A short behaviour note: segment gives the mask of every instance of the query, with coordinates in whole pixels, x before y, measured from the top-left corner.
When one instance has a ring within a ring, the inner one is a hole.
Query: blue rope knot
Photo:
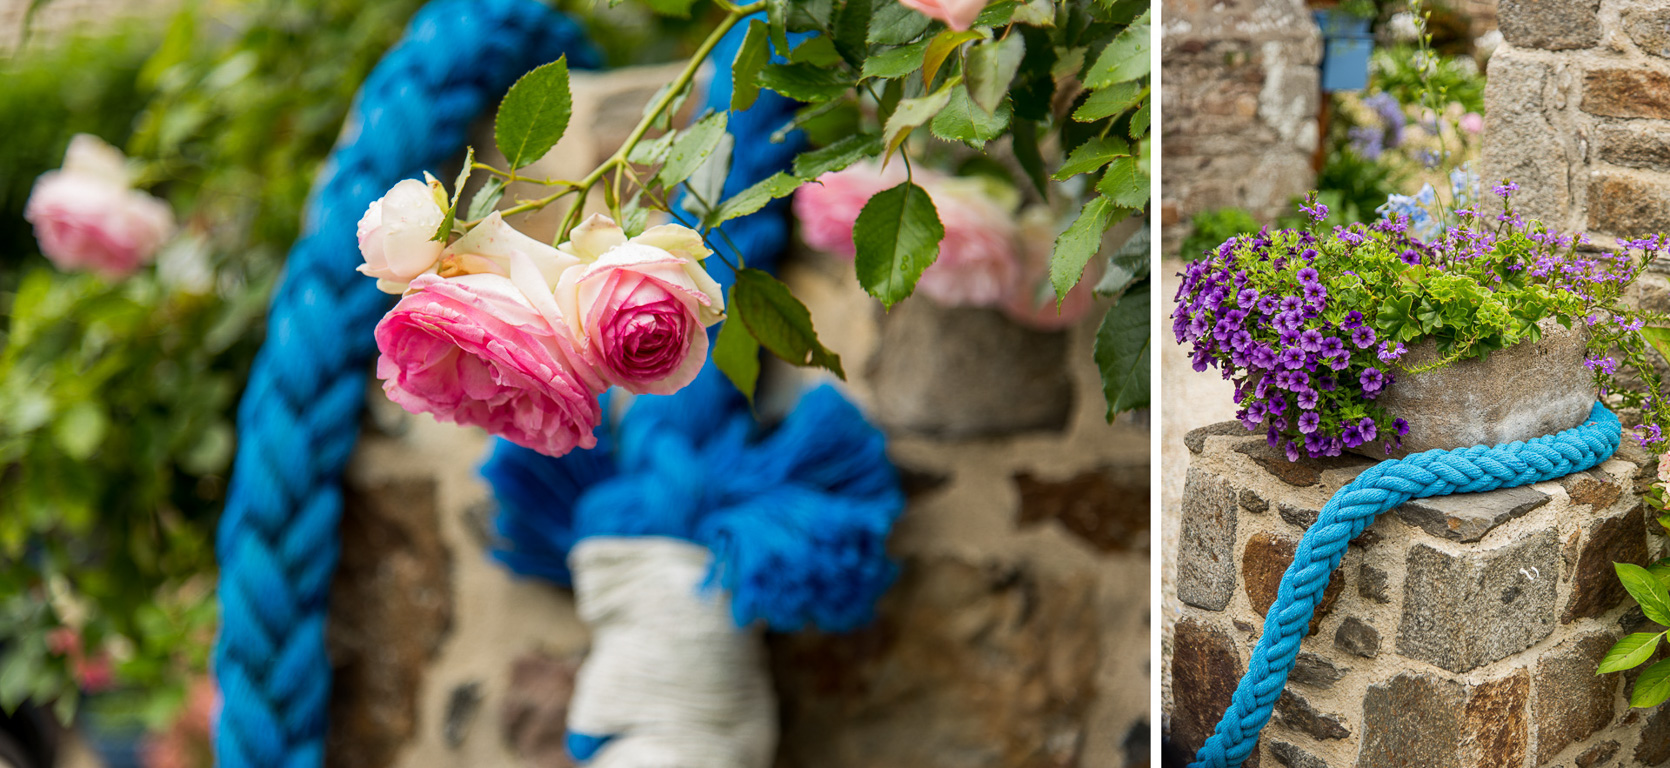
[[[1258,737],[1282,692],[1316,608],[1347,547],[1378,515],[1413,499],[1515,487],[1550,480],[1597,466],[1612,456],[1619,446],[1623,429],[1617,417],[1597,401],[1584,424],[1556,434],[1489,447],[1428,451],[1373,465],[1333,495],[1298,544],[1294,560],[1282,578],[1275,603],[1267,611],[1262,634],[1229,706],[1212,734],[1198,752],[1190,768],[1232,768],[1241,764],[1256,746]]]

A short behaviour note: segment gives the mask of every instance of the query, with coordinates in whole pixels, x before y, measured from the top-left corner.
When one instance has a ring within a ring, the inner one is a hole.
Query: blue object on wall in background
[[[1324,40],[1324,53],[1321,65],[1321,89],[1326,92],[1363,90],[1367,87],[1371,54],[1373,49],[1373,38],[1370,32],[1368,19],[1333,9],[1314,10],[1313,15],[1322,32]]]

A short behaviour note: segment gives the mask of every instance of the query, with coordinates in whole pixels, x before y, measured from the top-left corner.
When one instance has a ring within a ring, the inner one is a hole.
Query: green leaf
[[[1050,262],[1050,278],[1059,302],[1064,299],[1068,292],[1080,279],[1087,263],[1100,251],[1104,233],[1110,224],[1115,208],[1107,198],[1098,196],[1090,200],[1083,208],[1072,224],[1056,238]]]
[[[456,217],[462,192],[467,183],[473,169],[474,157],[473,146],[467,146],[466,156],[463,161],[460,171],[455,180],[454,189],[441,224],[432,240],[446,244],[456,223]]]
[[[1012,147],[1017,160],[1043,199],[1049,199],[1044,162],[1038,143],[1036,123],[1030,120],[1020,120],[1014,122],[1012,130]]]
[[[840,65],[844,60],[833,41],[829,37],[819,36],[806,39],[791,52],[786,58],[791,63],[801,63],[819,67],[832,67]]]
[[[1631,669],[1647,661],[1657,649],[1659,642],[1664,636],[1663,632],[1657,633],[1633,633],[1619,640],[1603,659],[1596,670],[1597,675]]]
[[[910,296],[922,272],[934,263],[944,230],[932,201],[925,190],[911,182],[906,182],[876,194],[865,204],[854,225],[855,262],[857,275],[865,290],[889,307]]]
[[[1092,89],[1101,89],[1118,82],[1133,80],[1148,75],[1151,70],[1151,44],[1148,14],[1144,15],[1124,30],[1106,46],[1086,76],[1085,86]]]
[[[736,276],[736,282],[732,290],[737,311],[756,340],[768,350],[785,361],[798,366],[812,366],[825,368],[844,380],[845,376],[839,357],[820,343],[812,325],[810,313],[786,286],[768,273],[755,269],[741,269]]]
[[[847,73],[839,69],[803,63],[769,64],[762,68],[757,79],[760,86],[795,100],[812,103],[828,102],[842,95],[855,84]]]
[[[967,41],[982,39],[983,35],[975,30],[962,31],[944,30],[932,38],[924,54],[922,73],[924,88],[931,88],[944,61],[960,46]]]
[[[1007,26],[1019,4],[1016,0],[1000,0],[984,6],[971,25],[975,27],[998,27]]]
[[[786,34],[787,18],[787,0],[766,0],[767,21],[771,41],[774,49],[780,51],[788,51],[789,47]]]
[[[629,153],[627,158],[628,162],[638,165],[658,165],[665,162],[673,141],[678,137],[678,132],[670,131],[651,141],[641,141],[635,145]]]
[[[954,89],[948,104],[932,119],[931,128],[933,133],[943,139],[963,142],[975,150],[982,149],[985,143],[1002,135],[1009,123],[1013,112],[1006,101],[1002,102],[994,113],[988,113],[973,101],[965,87],[959,86]]]
[[[741,191],[719,205],[708,225],[715,226],[725,221],[751,214],[759,210],[772,200],[790,195],[806,181],[801,178],[785,173],[779,172]]]
[[[1136,140],[1148,135],[1151,128],[1150,101],[1146,96],[1141,102],[1137,110],[1133,115],[1128,126],[1128,135],[1131,139]]]
[[[1073,176],[1094,171],[1121,157],[1129,157],[1129,146],[1125,141],[1116,137],[1110,138],[1093,138],[1073,149],[1066,161],[1052,178],[1058,181],[1064,181]]]
[[[1107,270],[1093,290],[1097,296],[1118,298],[1133,284],[1148,277],[1151,269],[1151,232],[1145,220],[1141,226],[1108,261]],[[1112,220],[1111,224],[1117,224],[1124,213],[1129,212],[1119,208]]]
[[[1145,286],[1138,285],[1108,311],[1097,332],[1094,355],[1103,382],[1104,396],[1108,405],[1107,418],[1110,422],[1119,413],[1149,406],[1150,400],[1150,298]]]
[[[884,45],[898,45],[914,41],[922,35],[934,21],[930,18],[895,1],[885,2],[876,8],[869,27],[869,43]]]
[[[1148,88],[1145,84],[1133,81],[1114,84],[1104,89],[1095,91],[1071,114],[1074,120],[1080,122],[1093,122],[1121,114],[1135,106],[1146,96]]]
[[[689,178],[713,152],[726,132],[728,121],[727,113],[719,112],[704,117],[686,130],[671,144],[666,161],[654,178],[662,187],[670,189]]]
[[[1150,195],[1150,177],[1139,168],[1137,159],[1132,157],[1120,157],[1114,159],[1108,166],[1097,186],[1099,192],[1110,199],[1114,205],[1127,208],[1140,209],[1147,205]]]
[[[759,87],[756,79],[760,71],[770,60],[769,30],[766,24],[758,20],[752,20],[749,25],[743,41],[733,62],[733,91],[730,109],[737,111],[745,110],[752,106],[758,95]]]
[[[941,111],[949,102],[952,90],[959,82],[954,78],[938,91],[930,95],[911,99],[901,99],[896,107],[885,123],[883,135],[886,156],[890,156],[905,140],[913,129],[925,123]]]
[[[1026,47],[1023,35],[1011,34],[999,40],[989,41],[974,46],[968,51],[965,77],[969,91],[975,103],[988,113],[995,112],[1007,92],[1025,54]]]
[[[562,138],[570,121],[572,106],[567,65],[565,56],[555,61],[541,66],[522,76],[509,90],[500,105],[494,127],[495,143],[512,170],[526,166],[542,156]]]
[[[690,10],[696,0],[644,0],[645,4],[653,11],[659,15],[677,18],[689,18]]]
[[[804,179],[814,179],[826,173],[842,170],[863,159],[879,154],[882,147],[880,137],[874,134],[856,134],[848,136],[829,146],[801,154],[794,159],[793,166],[794,174]]]
[[[752,404],[760,369],[759,344],[751,334],[736,301],[737,291],[732,290],[726,310],[727,318],[722,324],[712,351],[712,358],[715,365]]]
[[[930,40],[921,40],[910,44],[889,49],[870,57],[863,62],[862,78],[892,78],[903,77],[921,68]]]
[[[872,0],[845,0],[836,18],[833,40],[836,49],[847,63],[855,67],[862,66],[869,53],[867,40],[872,13]]]
[[[1670,327],[1647,326],[1640,329],[1639,333],[1666,361],[1670,361]]]
[[[1670,660],[1664,660],[1656,663],[1645,670],[1637,680],[1630,698],[1630,706],[1635,707],[1652,707],[1657,706],[1670,698]]]
[[[1641,607],[1647,618],[1662,626],[1670,626],[1670,594],[1665,584],[1644,568],[1628,563],[1614,563],[1615,569],[1621,582],[1625,588]]]
[[[700,164],[685,183],[686,194],[681,203],[681,207],[694,214],[702,221],[715,215],[723,194],[723,187],[728,176],[734,141],[732,134],[722,132],[717,145]]]
[[[488,178],[483,187],[474,194],[466,214],[466,219],[470,221],[478,221],[492,212],[502,198],[506,187],[504,180],[500,177],[495,175]]]
[[[1051,0],[1031,0],[1016,7],[1011,17],[1012,23],[1023,24],[1038,27],[1055,27],[1055,6]]]
[[[108,431],[109,421],[104,411],[97,402],[89,400],[78,403],[56,419],[53,425],[54,442],[67,457],[77,461],[84,461],[91,457],[103,441]]]

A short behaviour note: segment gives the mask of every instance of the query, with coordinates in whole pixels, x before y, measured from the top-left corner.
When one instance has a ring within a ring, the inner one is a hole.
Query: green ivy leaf
[[[787,196],[806,182],[800,178],[783,172],[779,172],[741,191],[719,205],[708,225],[715,226],[726,221],[751,214],[759,210],[772,200]]]
[[[752,404],[760,370],[759,343],[750,333],[736,301],[737,291],[732,290],[726,310],[727,318],[722,324],[713,348],[712,357],[715,365]]]
[[[857,276],[866,291],[889,307],[910,296],[922,272],[935,261],[944,230],[932,201],[925,190],[911,182],[906,182],[876,194],[865,204],[854,225]]]
[[[755,339],[768,350],[785,361],[798,366],[813,366],[827,369],[844,380],[845,376],[839,357],[821,344],[816,335],[809,312],[784,284],[768,273],[752,268],[738,271],[735,285],[732,289],[736,309]]]
[[[732,66],[733,74],[733,91],[730,109],[737,111],[747,110],[754,103],[760,90],[756,79],[760,71],[770,60],[769,30],[766,24],[758,20],[752,20],[749,25]]]
[[[973,46],[967,54],[965,77],[972,100],[988,113],[995,112],[1009,88],[1025,54],[1026,48],[1024,38],[1021,34],[1011,34],[1001,39],[986,42]]]
[[[1630,700],[1631,707],[1652,707],[1660,705],[1670,697],[1670,660],[1663,660],[1656,663],[1645,670],[1636,681]]]
[[[1103,382],[1104,396],[1108,405],[1107,418],[1110,422],[1119,413],[1149,406],[1150,400],[1150,345],[1149,292],[1144,285],[1137,285],[1108,311],[1097,332],[1094,355]]]
[[[903,77],[921,68],[930,40],[920,40],[909,44],[889,49],[868,58],[863,62],[862,78],[896,78]]]
[[[1104,233],[1110,224],[1115,208],[1107,198],[1098,196],[1090,200],[1083,208],[1072,224],[1056,238],[1050,262],[1050,278],[1059,302],[1064,299],[1068,292],[1080,279],[1086,265],[1100,250]]]
[[[1121,114],[1135,106],[1146,96],[1148,88],[1143,82],[1129,81],[1114,84],[1106,88],[1092,92],[1088,98],[1071,115],[1075,121],[1089,123]]]
[[[473,196],[467,210],[466,219],[470,221],[478,221],[492,212],[504,195],[506,187],[503,178],[495,175],[488,178],[484,185]]]
[[[1150,177],[1139,169],[1137,157],[1118,157],[1109,164],[1096,188],[1101,194],[1108,197],[1115,205],[1126,208],[1139,209],[1147,205],[1150,195]]]
[[[1073,149],[1063,165],[1052,178],[1058,181],[1064,181],[1073,176],[1094,171],[1106,165],[1117,158],[1130,156],[1129,145],[1122,139],[1115,137],[1093,138]]]
[[[728,122],[727,113],[721,112],[706,116],[684,131],[671,145],[666,162],[654,178],[662,187],[670,189],[685,181],[708,159],[725,135]]]
[[[916,40],[931,26],[933,20],[922,14],[895,1],[883,2],[876,10],[870,24],[868,42],[883,45],[900,45]]]
[[[1151,46],[1149,17],[1147,13],[1119,34],[1106,46],[1086,76],[1085,86],[1092,89],[1101,89],[1118,82],[1133,80],[1148,75],[1151,70]]]
[[[1647,618],[1662,626],[1670,626],[1670,593],[1665,584],[1642,567],[1627,563],[1615,563],[1615,569],[1620,580],[1625,588],[1641,607]]]
[[[890,156],[906,139],[912,130],[928,121],[941,111],[949,102],[952,90],[959,82],[959,78],[954,78],[937,92],[920,98],[901,99],[885,123],[883,135],[886,156]]]
[[[948,103],[933,119],[930,127],[935,136],[951,141],[960,141],[977,150],[982,149],[985,143],[1002,135],[1012,117],[1012,110],[1005,99],[994,113],[988,113],[973,101],[966,88],[959,86],[954,90]]]
[[[880,137],[874,134],[854,134],[846,137],[828,146],[798,155],[793,162],[794,174],[804,179],[813,179],[828,173],[842,170],[863,159],[879,154],[882,146]]]
[[[1603,659],[1596,670],[1597,675],[1631,669],[1643,663],[1651,657],[1658,647],[1660,639],[1664,637],[1664,632],[1657,633],[1633,633],[1619,640]]]
[[[769,64],[762,68],[757,79],[760,86],[778,93],[788,98],[809,103],[829,102],[843,95],[855,83],[848,74],[839,69],[819,66],[806,63]]]
[[[564,135],[572,113],[572,103],[565,55],[556,61],[541,66],[522,76],[509,90],[501,103],[495,121],[495,143],[512,170],[531,164],[552,148]]]

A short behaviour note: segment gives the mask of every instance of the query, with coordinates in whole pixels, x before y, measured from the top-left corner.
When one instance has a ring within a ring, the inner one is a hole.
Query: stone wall
[[[1301,0],[1249,0],[1227,3],[1216,0],[1166,0],[1163,11],[1162,74],[1164,83],[1161,118],[1163,133],[1162,236],[1168,253],[1174,253],[1187,232],[1190,218],[1205,209],[1243,207],[1263,222],[1290,211],[1290,199],[1308,192],[1315,184],[1312,160],[1318,141],[1320,34]]]
[[[1138,416],[1107,426],[1091,356],[1095,318],[1064,333],[1026,332],[991,311],[938,309],[918,297],[886,313],[856,285],[850,265],[804,254],[785,267],[785,278],[808,303],[821,337],[843,357],[851,395],[889,431],[891,456],[904,473],[910,503],[889,544],[904,570],[873,626],[849,635],[793,634],[767,638],[784,728],[777,764],[786,768],[870,768],[882,766],[1134,768],[1149,765],[1148,425]],[[566,766],[562,727],[575,669],[584,657],[588,637],[566,589],[512,577],[486,557],[493,503],[475,468],[487,447],[484,434],[402,412],[373,387],[363,438],[350,469],[342,568],[334,587],[331,639],[337,671],[329,763],[340,768],[475,766]],[[574,75],[575,116],[566,139],[530,175],[580,174],[613,148],[666,75],[662,69]],[[780,412],[809,375],[779,364],[767,365],[761,411]]]
[[[1645,621],[1613,575],[1613,561],[1643,563],[1661,544],[1638,496],[1652,474],[1650,458],[1629,446],[1599,468],[1527,487],[1414,501],[1383,515],[1352,543],[1329,584],[1281,700],[1248,766],[1304,768],[1397,766],[1527,768],[1545,766],[1660,765],[1670,761],[1670,713],[1627,708],[1628,675],[1594,675],[1596,664],[1615,641]],[[1299,539],[1331,495],[1372,463],[1357,456],[1291,463],[1234,421],[1194,430],[1186,438],[1191,460],[1181,511],[1177,595],[1181,604],[1173,633],[1163,705],[1170,742],[1192,753],[1212,731],[1244,669]]]

